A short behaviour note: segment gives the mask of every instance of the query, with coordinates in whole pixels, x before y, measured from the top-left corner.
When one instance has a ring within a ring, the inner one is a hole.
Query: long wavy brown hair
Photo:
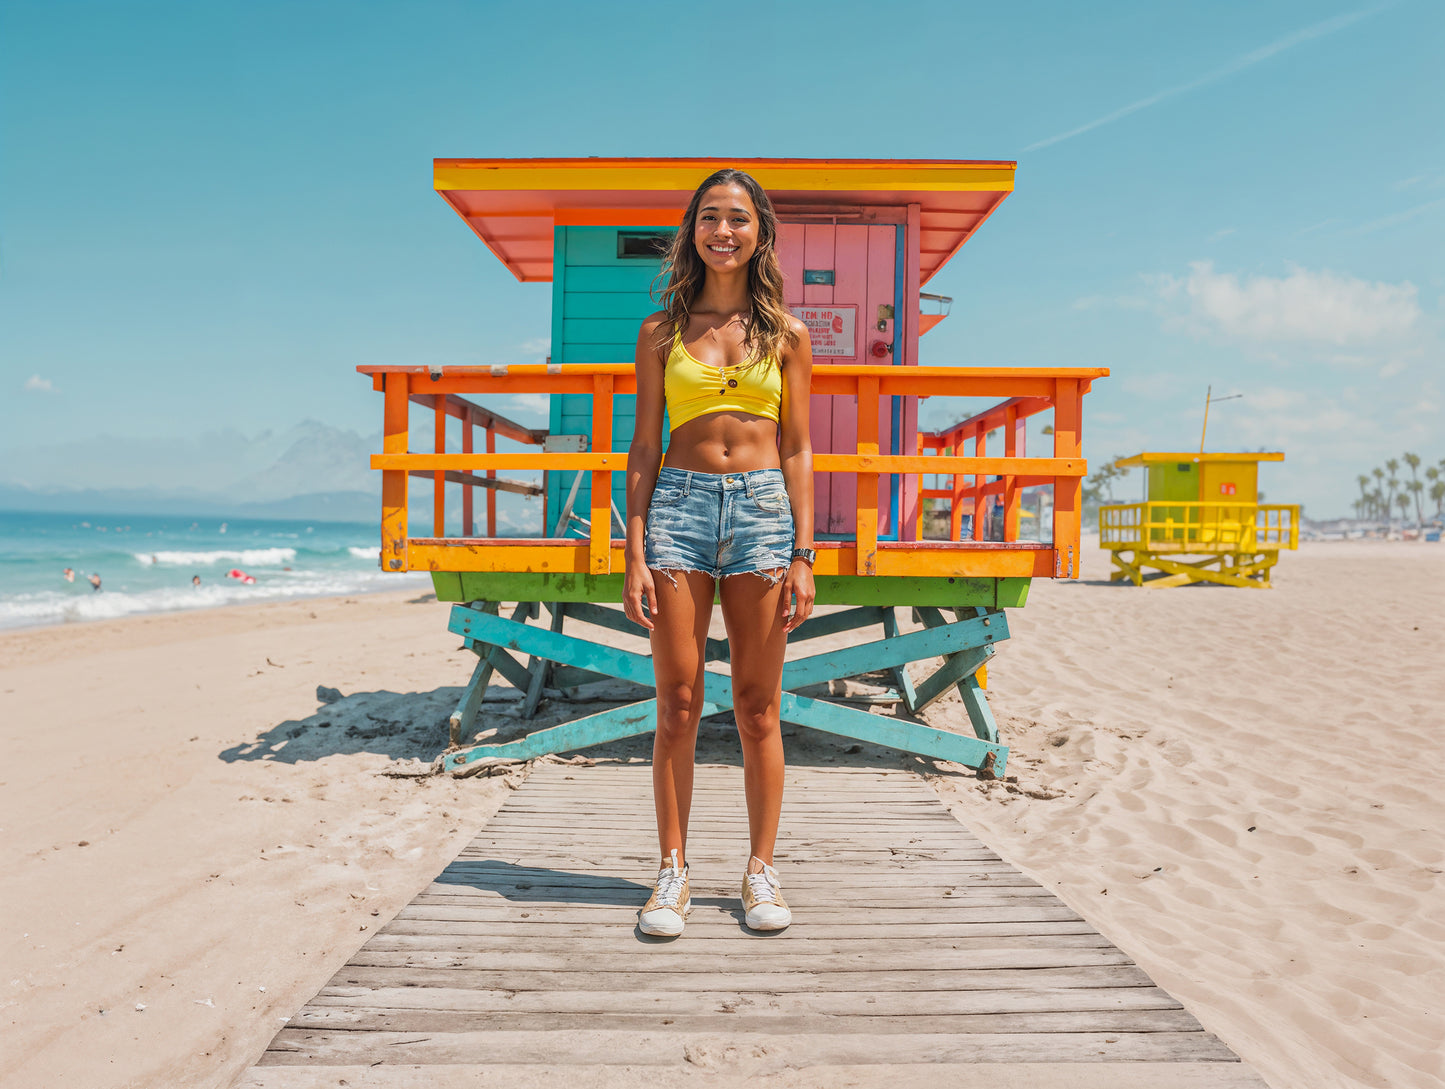
[[[708,190],[719,185],[738,184],[748,193],[758,216],[758,244],[748,264],[748,282],[751,310],[744,327],[745,343],[749,353],[745,367],[764,360],[781,361],[783,351],[798,340],[789,325],[790,312],[784,301],[783,279],[776,255],[777,217],[768,195],[751,175],[733,168],[724,168],[704,179],[692,196],[674,240],[664,258],[659,280],[667,280],[659,298],[668,319],[669,342],[686,334],[691,306],[703,289],[706,267],[696,249],[694,238],[701,200]]]

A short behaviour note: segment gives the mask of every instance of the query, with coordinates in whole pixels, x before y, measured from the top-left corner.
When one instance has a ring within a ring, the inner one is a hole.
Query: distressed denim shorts
[[[695,570],[717,578],[756,572],[773,583],[782,576],[773,573],[789,567],[795,538],[792,510],[781,469],[765,469],[729,474],[698,473],[663,466],[659,473],[646,520],[645,553],[647,567],[669,573]]]

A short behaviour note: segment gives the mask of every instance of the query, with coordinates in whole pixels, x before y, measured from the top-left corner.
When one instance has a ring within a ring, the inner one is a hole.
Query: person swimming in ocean
[[[92,573],[88,578],[88,580],[92,586],[93,591],[100,591],[102,584],[101,576],[97,573]]]
[[[63,569],[63,576],[67,582],[74,583],[75,573],[73,568],[67,567]]]
[[[195,574],[192,579],[192,583],[193,587],[198,588],[200,587],[202,582],[201,578],[199,574]]]

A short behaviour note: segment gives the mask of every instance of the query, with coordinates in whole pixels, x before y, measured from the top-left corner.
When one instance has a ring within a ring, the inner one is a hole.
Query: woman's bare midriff
[[[663,464],[674,469],[704,473],[719,474],[781,467],[777,425],[765,417],[730,412],[709,414],[693,419],[673,430]]]

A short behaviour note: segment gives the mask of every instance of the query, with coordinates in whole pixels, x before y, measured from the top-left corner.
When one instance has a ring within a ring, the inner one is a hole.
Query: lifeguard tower
[[[574,750],[653,729],[656,700],[643,700],[500,743],[477,744],[472,728],[494,671],[525,693],[521,714],[530,718],[545,693],[611,677],[653,685],[651,659],[596,631],[646,635],[621,613],[625,465],[635,416],[634,343],[641,318],[658,307],[652,292],[661,254],[697,183],[722,165],[746,169],[767,189],[780,217],[779,250],[788,303],[812,331],[814,360],[811,414],[816,480],[817,604],[846,607],[819,613],[792,634],[790,644],[850,630],[876,629],[881,638],[828,653],[789,658],[780,713],[784,721],[1002,773],[1007,757],[980,683],[980,671],[1008,633],[1005,609],[1024,605],[1032,578],[1077,576],[1082,484],[1082,398],[1105,368],[919,367],[919,336],[945,313],[948,301],[920,290],[1012,192],[1014,163],[969,161],[585,159],[508,160],[442,159],[434,163],[434,188],[520,282],[552,283],[551,356],[546,365],[359,366],[384,396],[384,450],[371,461],[383,473],[382,569],[431,571],[439,600],[454,602],[449,625],[480,658],[452,720],[447,768]],[[822,683],[881,669],[891,673],[901,716],[887,717],[816,695]],[[918,402],[929,395],[991,399],[997,406],[939,434],[918,432]],[[498,537],[495,494],[505,490],[543,498],[532,537]],[[482,404],[477,397],[539,393],[551,398],[548,429],[527,428]],[[1029,488],[1052,493],[1052,534],[1049,540],[1019,540],[1022,494]],[[963,698],[972,735],[931,728],[911,717],[954,690]],[[953,506],[949,540],[922,540],[922,497],[945,494]],[[408,522],[408,483],[415,476],[431,482],[431,531],[414,534]],[[1025,456],[1025,422],[1040,412],[1052,417],[1052,457]],[[729,676],[708,670],[705,715],[731,707]],[[411,407],[429,410],[430,452],[409,449]],[[460,526],[448,532],[446,485],[460,485]],[[708,640],[708,662],[728,662],[727,642]],[[896,609],[910,607],[922,630],[902,631]],[[485,533],[476,533],[474,498],[486,496]],[[542,472],[541,483],[500,478],[506,470]],[[941,659],[927,676],[916,680],[907,665]],[[941,474],[952,486],[927,491],[924,480]],[[591,636],[564,632],[568,619],[588,626]]]
[[[1146,452],[1115,461],[1118,468],[1142,467],[1145,477],[1145,500],[1140,503],[1103,505],[1099,510],[1100,546],[1112,552],[1111,581],[1132,581],[1136,586],[1165,587],[1201,582],[1266,589],[1281,549],[1298,548],[1299,505],[1258,503],[1258,463],[1284,460],[1283,452],[1235,453],[1192,453]]]

